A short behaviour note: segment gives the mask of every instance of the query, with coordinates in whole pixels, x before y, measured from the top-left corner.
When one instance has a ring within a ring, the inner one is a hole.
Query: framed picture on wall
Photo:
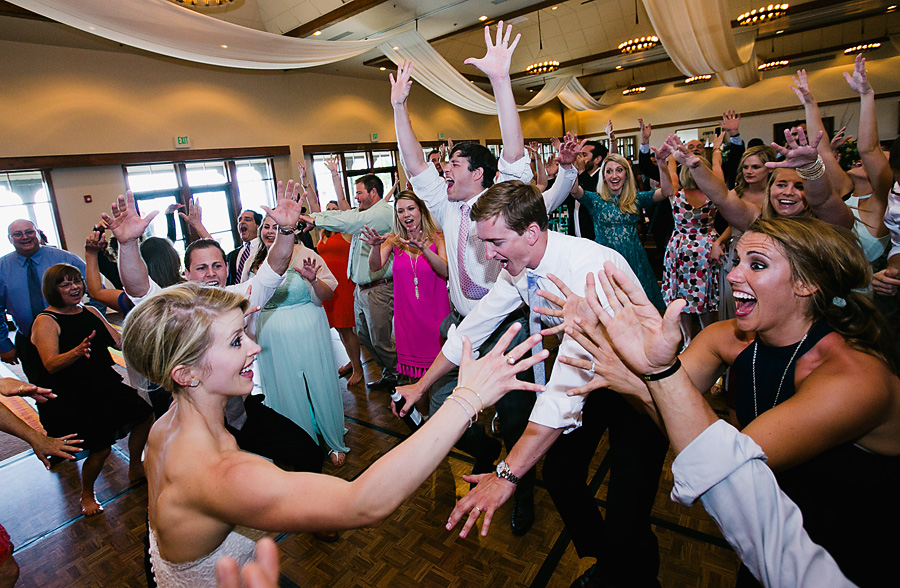
[[[806,131],[806,123],[805,119],[796,120],[777,123],[773,124],[773,141],[782,146],[786,144],[784,133],[785,129],[801,126],[801,124]],[[822,120],[824,129],[829,137],[833,137],[834,123],[834,116],[830,117],[824,117]]]

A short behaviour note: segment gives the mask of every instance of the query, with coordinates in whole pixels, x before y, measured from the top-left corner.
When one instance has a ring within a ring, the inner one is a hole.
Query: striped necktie
[[[236,271],[236,275],[234,279],[235,284],[241,283],[243,280],[243,270],[244,266],[250,255],[251,242],[247,242],[244,247],[239,260]]]
[[[457,248],[457,259],[459,271],[459,280],[462,291],[467,298],[477,300],[481,299],[487,294],[488,290],[475,283],[466,270],[465,265],[465,253],[469,235],[470,217],[469,219],[470,207],[466,204],[462,204],[461,209],[461,214]]]

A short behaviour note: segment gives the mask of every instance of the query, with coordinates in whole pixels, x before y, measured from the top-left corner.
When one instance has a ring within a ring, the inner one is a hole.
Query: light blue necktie
[[[528,287],[529,325],[529,335],[541,334],[541,326],[540,315],[534,311],[534,307],[543,305],[542,299],[537,294],[539,276],[530,272],[527,273]],[[546,383],[545,370],[544,362],[542,361],[533,366],[534,380],[536,384],[543,385]],[[532,347],[532,356],[540,353],[543,349],[542,341],[540,341]]]

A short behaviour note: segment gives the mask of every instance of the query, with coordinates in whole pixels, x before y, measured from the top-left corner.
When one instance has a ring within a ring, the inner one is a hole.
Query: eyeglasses
[[[69,280],[65,280],[58,283],[58,287],[62,288],[66,288],[75,285],[79,285],[84,283],[83,278],[79,277]]]
[[[22,231],[16,231],[9,234],[11,238],[19,239],[23,237],[33,237],[36,235],[36,231],[32,229],[28,230]]]

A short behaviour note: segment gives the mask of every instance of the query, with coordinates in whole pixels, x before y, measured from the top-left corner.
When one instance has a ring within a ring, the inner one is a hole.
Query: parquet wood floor
[[[578,559],[546,490],[539,484],[535,492],[537,522],[525,537],[514,537],[509,527],[510,505],[500,510],[488,537],[472,536],[464,540],[443,528],[456,498],[469,490],[459,477],[471,469],[471,458],[454,450],[427,481],[380,527],[343,532],[339,541],[330,545],[314,540],[310,534],[278,535],[282,559],[282,586],[351,588],[566,587],[593,562]],[[146,524],[146,484],[130,485],[127,476],[128,447],[123,440],[115,448],[97,483],[98,495],[106,513],[88,520],[81,515],[77,504],[80,463],[62,463],[47,473],[29,451],[0,462],[0,520],[12,535],[22,573],[19,588],[145,587],[142,550]],[[665,588],[715,588],[733,586],[738,560],[700,505],[688,508],[672,503],[667,496],[671,489],[670,452],[653,512],[654,528],[659,538],[661,558],[660,581]],[[344,466],[335,470],[326,459],[326,473],[351,480],[408,434],[404,425],[390,414],[388,395],[359,387],[343,391],[348,444],[352,449]],[[606,494],[605,439],[592,463],[591,476],[601,508]],[[369,377],[375,376],[370,364],[366,364]],[[0,438],[0,446],[10,437]]]

